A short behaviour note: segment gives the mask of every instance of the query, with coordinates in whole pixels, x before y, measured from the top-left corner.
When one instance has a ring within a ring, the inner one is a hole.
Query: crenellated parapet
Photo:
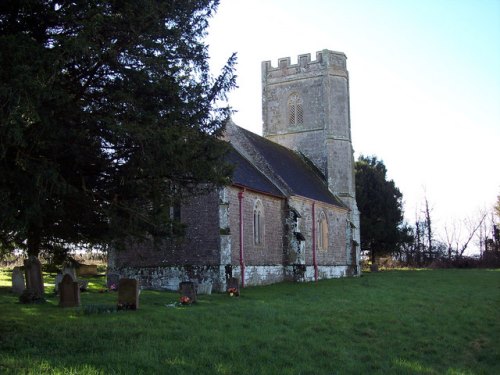
[[[262,62],[262,80],[277,78],[290,77],[298,74],[303,75],[309,73],[312,75],[319,74],[324,74],[326,70],[330,74],[347,77],[346,60],[346,56],[343,52],[338,52],[325,49],[321,51],[316,52],[316,59],[311,61],[311,53],[298,55],[297,61],[296,65],[291,63],[291,58],[287,57],[278,59],[278,64],[275,68],[270,61],[266,61]]]

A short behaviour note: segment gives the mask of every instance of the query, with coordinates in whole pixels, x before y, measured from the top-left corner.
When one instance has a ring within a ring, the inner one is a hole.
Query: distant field
[[[57,306],[57,298],[47,293],[48,303],[36,305],[20,305],[16,296],[10,294],[11,270],[2,269],[0,273],[0,374],[312,374],[500,374],[500,270],[447,270],[391,271],[365,275],[359,278],[346,278],[303,284],[284,283],[265,287],[245,288],[239,298],[218,294],[200,297],[196,305],[185,307],[166,307],[179,299],[177,294],[168,292],[142,291],[139,311],[85,314],[84,310],[102,310],[102,306],[116,304],[117,293],[99,293],[105,282],[105,277],[90,278],[90,291],[81,294],[83,308],[63,309]],[[47,292],[53,291],[54,274],[45,277]]]

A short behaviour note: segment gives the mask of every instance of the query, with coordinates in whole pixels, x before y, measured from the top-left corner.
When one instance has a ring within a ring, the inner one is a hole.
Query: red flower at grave
[[[233,287],[234,288],[228,288],[227,293],[228,291],[229,296],[239,296],[239,292],[238,289]]]
[[[180,303],[184,305],[190,304],[191,303],[191,299],[189,297],[185,296],[181,296],[180,299]]]

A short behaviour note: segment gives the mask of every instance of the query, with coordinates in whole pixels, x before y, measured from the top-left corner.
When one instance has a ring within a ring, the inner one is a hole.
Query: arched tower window
[[[329,236],[328,233],[328,222],[325,213],[322,211],[320,214],[318,226],[318,246],[319,250],[323,251],[327,251],[328,249]]]
[[[260,200],[257,200],[255,203],[253,213],[253,223],[254,245],[262,245],[264,237],[264,215],[263,206]]]
[[[289,97],[287,105],[288,111],[288,120],[290,126],[295,126],[303,124],[303,103],[301,97],[296,93],[292,93]]]

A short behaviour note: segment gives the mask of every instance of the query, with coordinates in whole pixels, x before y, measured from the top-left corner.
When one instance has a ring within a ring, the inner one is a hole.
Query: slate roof
[[[285,196],[276,186],[245,158],[233,148],[232,148],[226,157],[227,161],[235,166],[232,178],[233,184],[242,186],[261,192],[285,198]]]
[[[286,185],[287,193],[291,195],[296,195],[323,202],[343,208],[348,208],[340,199],[328,189],[326,181],[306,161],[301,155],[287,148],[242,128],[237,127],[237,131],[241,132],[254,149],[265,161],[275,175],[279,176],[280,180]],[[235,172],[239,179],[253,182],[253,177],[249,175],[251,171],[247,165],[237,162]],[[266,178],[268,182],[273,184],[278,191],[283,190],[278,188],[275,183]],[[246,163],[251,164],[247,160],[240,155],[240,156]],[[255,170],[255,166],[251,165]]]

